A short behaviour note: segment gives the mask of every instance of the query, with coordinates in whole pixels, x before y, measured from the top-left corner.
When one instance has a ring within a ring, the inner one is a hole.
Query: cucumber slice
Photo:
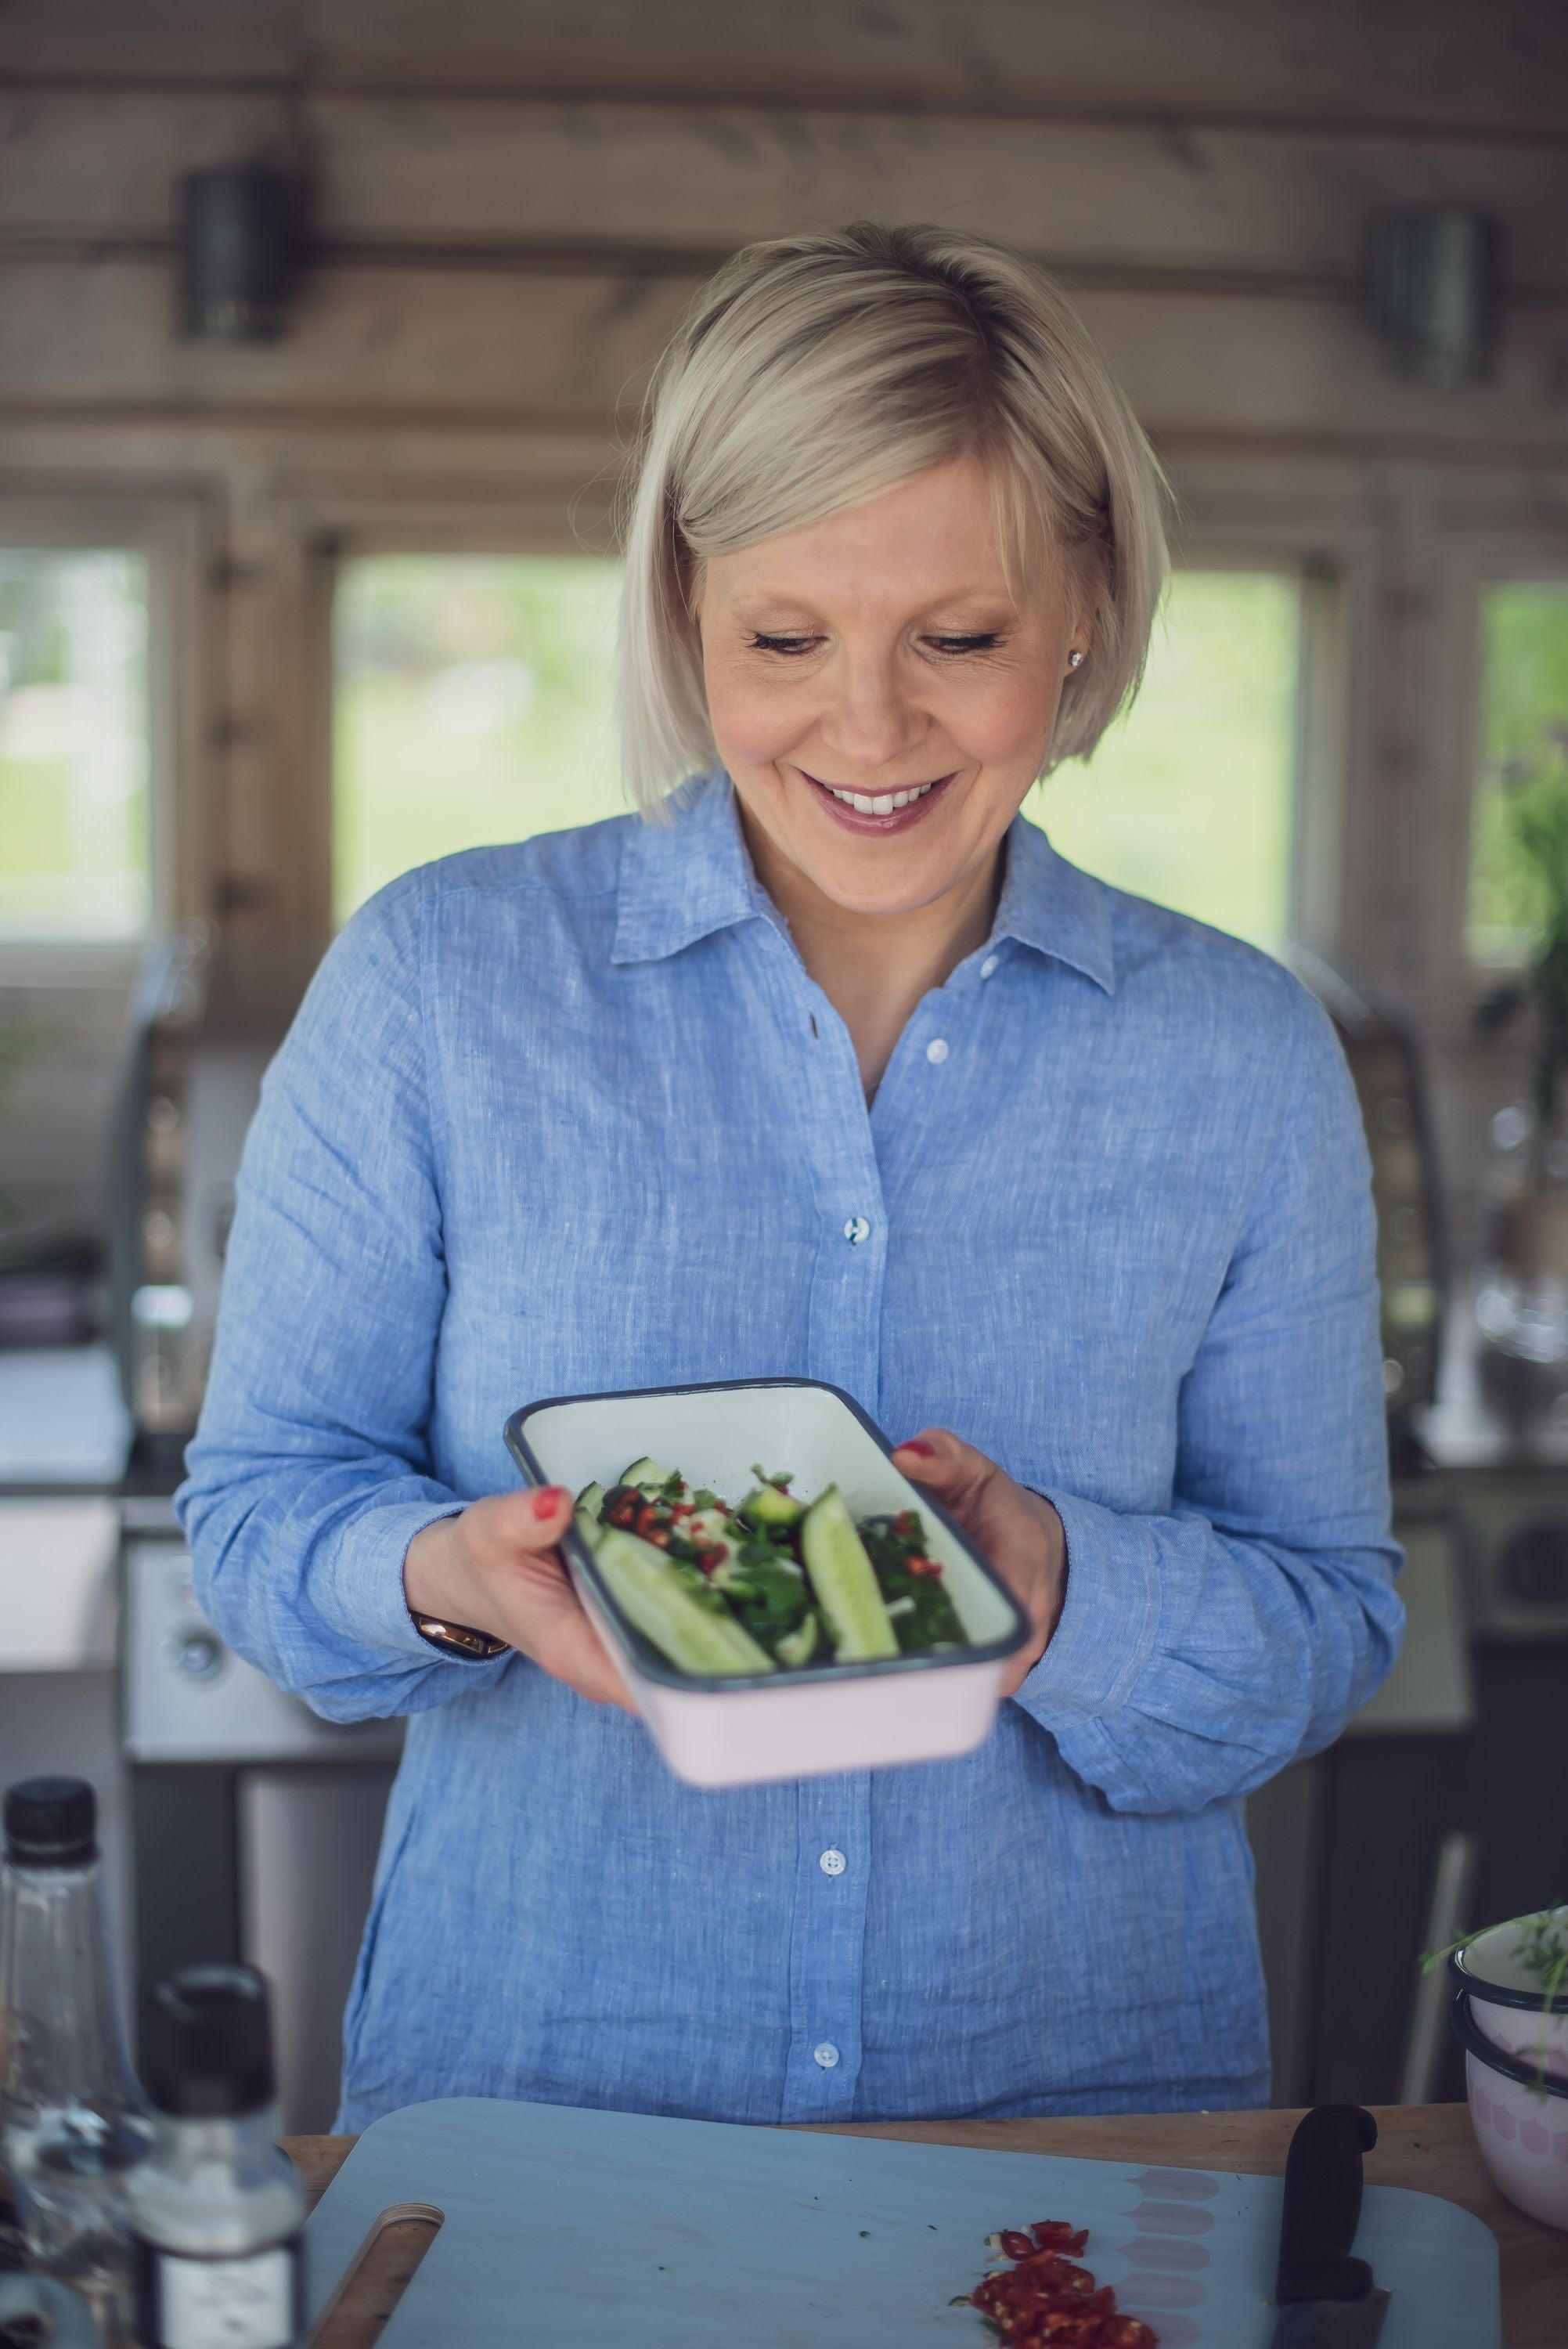
[[[774,1660],[731,1618],[707,1609],[685,1588],[661,1550],[618,1528],[600,1526],[594,1560],[624,1614],[662,1653],[683,1670],[696,1675],[747,1675],[775,1671]]]
[[[899,1655],[897,1634],[890,1622],[872,1564],[838,1487],[830,1485],[807,1510],[801,1527],[801,1551],[813,1588],[825,1615],[838,1662],[860,1662]]]
[[[575,1528],[591,1551],[596,1551],[606,1530],[597,1513],[597,1505],[589,1506],[589,1495],[601,1492],[601,1488],[590,1486],[579,1497],[574,1518]]]
[[[650,1458],[645,1456],[632,1462],[616,1480],[619,1485],[634,1486],[646,1493],[660,1492],[669,1481],[672,1473]]]
[[[819,1617],[813,1612],[808,1614],[796,1630],[780,1637],[776,1643],[776,1655],[780,1664],[788,1668],[799,1668],[810,1661],[817,1647],[819,1635]]]
[[[575,1506],[577,1511],[587,1515],[597,1524],[602,1516],[605,1490],[602,1485],[593,1482],[585,1486],[576,1496]]]
[[[740,1505],[738,1514],[753,1525],[769,1529],[786,1530],[799,1524],[806,1513],[806,1506],[772,1485],[765,1484],[753,1490]]]

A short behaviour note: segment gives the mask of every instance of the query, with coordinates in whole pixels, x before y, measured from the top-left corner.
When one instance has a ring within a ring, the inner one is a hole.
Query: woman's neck
[[[868,1102],[875,1092],[904,1027],[924,994],[944,984],[954,969],[989,936],[1001,890],[1005,849],[999,845],[990,862],[930,905],[895,915],[866,915],[840,907],[779,852],[742,814],[743,827],[758,876],[786,921],[806,968],[844,1020],[853,1044]]]

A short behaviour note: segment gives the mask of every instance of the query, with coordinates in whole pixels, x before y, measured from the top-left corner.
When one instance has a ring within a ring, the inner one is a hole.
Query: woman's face
[[[831,901],[846,910],[892,915],[930,904],[987,867],[998,843],[1046,758],[1071,650],[1088,651],[1087,625],[1057,564],[1042,564],[1014,602],[995,536],[989,478],[975,458],[945,462],[844,513],[708,560],[699,584],[698,612],[707,701],[717,746],[755,833]]]

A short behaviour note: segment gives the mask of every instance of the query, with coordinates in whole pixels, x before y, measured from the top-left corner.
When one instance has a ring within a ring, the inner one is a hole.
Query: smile
[[[933,782],[889,794],[869,795],[824,785],[832,796],[860,812],[869,814],[885,814],[926,796],[936,785]]]
[[[949,774],[926,782],[891,791],[867,792],[834,785],[799,770],[804,780],[810,783],[836,821],[852,829],[897,831],[924,819],[930,803],[940,798],[955,776]]]

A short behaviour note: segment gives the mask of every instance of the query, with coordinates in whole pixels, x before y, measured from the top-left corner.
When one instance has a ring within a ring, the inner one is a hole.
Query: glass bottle
[[[297,2172],[279,2147],[267,1992],[263,1979],[248,1965],[211,1964],[182,1969],[158,1985],[146,2009],[145,2068],[156,2119],[153,2155],[130,2181],[129,2196],[138,2253],[138,2324],[144,2349],[291,2349],[304,2333],[302,2239],[305,2202]]]
[[[130,2252],[123,2191],[126,2178],[150,2149],[151,2126],[127,2055],[105,1917],[93,1788],[80,1778],[41,1776],[8,1788],[4,1802],[5,1858],[0,1869],[0,2131],[32,2265],[75,2288],[88,2303],[107,2344],[129,2343]]]

